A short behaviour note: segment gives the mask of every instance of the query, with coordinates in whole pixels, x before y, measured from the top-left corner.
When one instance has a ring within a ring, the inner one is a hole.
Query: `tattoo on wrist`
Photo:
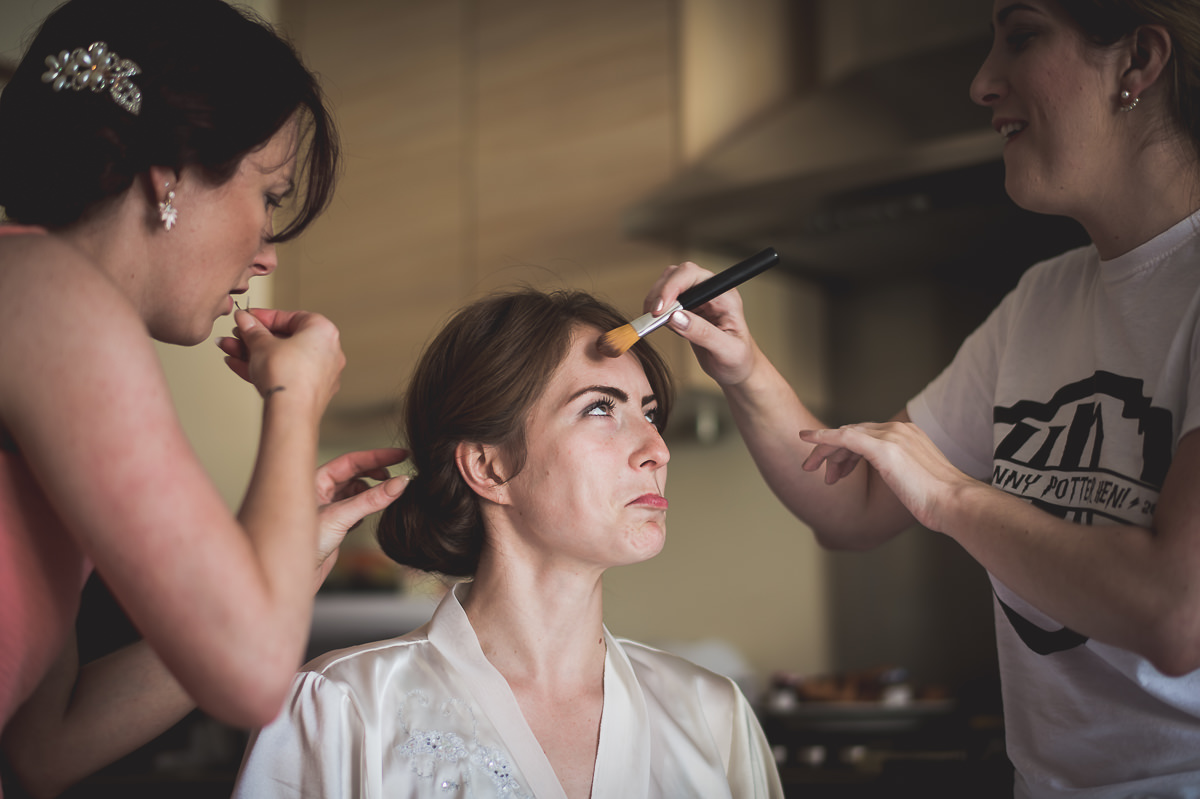
[[[264,391],[262,395],[265,400],[269,398],[274,394],[278,392],[284,391],[286,387],[281,385],[278,385]]]

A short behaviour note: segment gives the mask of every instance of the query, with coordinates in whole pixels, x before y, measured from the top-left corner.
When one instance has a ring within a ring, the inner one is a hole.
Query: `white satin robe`
[[[503,677],[487,660],[455,592],[449,592],[427,625],[406,636],[329,653],[314,660],[295,679],[282,715],[252,737],[239,776],[234,799],[271,799],[277,797],[391,799],[530,797],[563,799],[566,795]],[[752,709],[734,682],[675,656],[611,636],[605,628],[604,702],[592,794],[593,798],[783,797],[774,757]]]

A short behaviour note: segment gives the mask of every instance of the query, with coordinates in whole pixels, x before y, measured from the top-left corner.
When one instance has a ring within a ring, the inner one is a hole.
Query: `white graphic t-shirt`
[[[1180,438],[1200,425],[1200,216],[1199,212],[1145,244],[1111,261],[1100,261],[1094,247],[1083,247],[1033,267],[984,323],[964,343],[951,365],[908,405],[909,415],[960,469],[1061,518],[1086,525],[1131,524],[1151,527],[1159,493]],[[1200,797],[1200,671],[1178,678],[1166,677],[1136,654],[1090,640],[1039,611],[994,578],[997,634],[1009,754],[1017,770],[1018,797]]]

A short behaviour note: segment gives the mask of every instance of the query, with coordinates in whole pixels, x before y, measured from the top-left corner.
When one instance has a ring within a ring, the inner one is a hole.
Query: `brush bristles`
[[[612,358],[618,357],[625,353],[638,341],[640,337],[632,324],[626,324],[602,335],[597,343],[599,351],[606,356]]]

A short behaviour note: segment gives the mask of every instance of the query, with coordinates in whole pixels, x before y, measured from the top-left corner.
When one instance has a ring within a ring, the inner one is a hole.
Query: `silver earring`
[[[1133,110],[1138,104],[1140,100],[1140,97],[1131,97],[1130,92],[1126,90],[1122,90],[1120,94],[1120,101],[1119,108],[1121,111],[1128,112]]]
[[[173,205],[175,194],[173,190],[168,190],[166,200],[158,203],[158,208],[160,219],[163,224],[166,231],[170,231],[177,222],[178,212]]]

